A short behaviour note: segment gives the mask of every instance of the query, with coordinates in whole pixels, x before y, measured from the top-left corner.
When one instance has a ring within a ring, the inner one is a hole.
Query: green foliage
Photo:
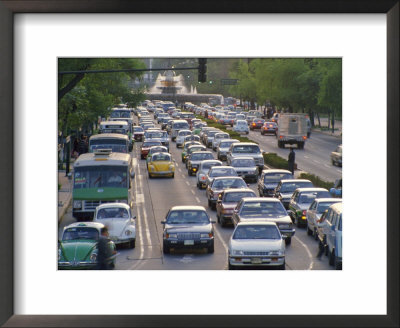
[[[312,182],[314,186],[318,187],[325,188],[328,190],[334,186],[334,183],[332,182],[327,182],[318,177],[313,174],[307,173],[301,173],[299,177],[301,179],[307,179],[311,181]]]
[[[263,155],[264,159],[264,163],[278,169],[288,169],[288,161],[285,159],[279,156],[275,153],[264,153]]]
[[[105,117],[109,115],[112,106],[122,102],[128,104],[128,106],[133,107],[146,98],[141,90],[132,91],[128,83],[132,78],[139,77],[142,73],[132,72],[121,72],[117,73],[103,73],[75,74],[61,75],[58,82],[59,94],[58,122],[59,130],[65,134],[71,130],[78,130],[81,128],[91,127],[97,121],[99,116]],[[136,59],[128,58],[60,58],[58,62],[59,71],[95,70],[112,69],[145,68],[144,63]]]

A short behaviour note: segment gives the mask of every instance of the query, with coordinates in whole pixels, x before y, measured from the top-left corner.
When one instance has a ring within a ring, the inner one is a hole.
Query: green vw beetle
[[[58,269],[70,269],[74,270],[85,269],[96,269],[98,264],[97,258],[98,252],[97,246],[101,233],[101,229],[105,226],[101,223],[95,222],[82,222],[80,223],[73,223],[64,228],[63,232],[62,239],[59,243],[58,258]],[[115,243],[110,240],[108,244],[109,250],[109,255],[107,259],[107,265],[111,268],[115,267],[116,249]]]

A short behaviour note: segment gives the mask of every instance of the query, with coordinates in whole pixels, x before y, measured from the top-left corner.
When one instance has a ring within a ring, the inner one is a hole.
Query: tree
[[[58,83],[59,105],[59,130],[65,135],[68,130],[90,129],[93,123],[97,122],[98,116],[106,116],[110,113],[110,108],[117,103],[124,102],[132,107],[136,106],[138,102],[144,99],[144,94],[139,90],[134,92],[130,88],[128,83],[132,78],[140,77],[142,73],[134,72],[120,72],[118,73],[82,73],[67,75],[60,75]],[[59,71],[95,70],[145,68],[144,64],[140,61],[135,59],[117,58],[91,58],[89,59],[63,58],[59,60]]]

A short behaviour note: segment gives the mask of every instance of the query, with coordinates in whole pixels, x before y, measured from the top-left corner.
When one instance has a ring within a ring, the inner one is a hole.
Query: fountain
[[[144,92],[148,100],[161,100],[177,102],[180,104],[187,102],[191,102],[195,104],[206,103],[210,102],[210,99],[216,100],[220,105],[223,100],[223,95],[213,94],[198,94],[196,86],[191,85],[190,90],[185,86],[183,74],[178,75],[173,71],[166,71],[163,75],[159,74],[156,79],[155,84],[150,88],[148,92]]]

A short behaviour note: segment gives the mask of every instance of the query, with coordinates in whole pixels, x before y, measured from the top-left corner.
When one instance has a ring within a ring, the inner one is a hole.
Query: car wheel
[[[135,239],[134,239],[130,241],[129,244],[129,248],[135,248]]]
[[[316,229],[314,229],[313,235],[315,240],[316,240],[320,239],[318,237],[318,233]]]
[[[163,247],[163,254],[170,254],[170,247],[169,247],[164,244]]]
[[[333,166],[335,166],[335,162],[332,158],[331,161],[331,162]]]
[[[286,269],[286,265],[284,261],[284,264],[283,264],[277,268],[280,270],[285,270]]]
[[[149,172],[148,175],[149,179],[153,178],[152,177],[152,176]]]
[[[192,176],[192,174],[190,170],[188,170],[188,176]]]
[[[208,199],[208,207],[210,207],[211,209],[212,205],[212,201],[211,203],[210,199]]]
[[[222,217],[221,216],[220,221],[221,227],[225,227],[226,223],[225,219]]]
[[[261,132],[261,135],[265,135],[265,133],[263,132]]]
[[[342,263],[338,262],[336,257],[335,256],[334,262],[334,266],[336,270],[341,270],[342,268]]]
[[[220,219],[221,219],[218,213],[218,210],[217,212],[217,216],[216,214],[217,218],[217,222],[220,223]]]
[[[329,252],[329,265],[333,266],[335,262],[335,252],[334,254],[335,250],[333,248],[331,252]]]
[[[174,172],[171,177],[173,180],[174,178]]]
[[[307,223],[307,235],[311,236],[313,233],[313,232],[309,227]]]
[[[210,254],[214,253],[214,242],[212,242],[212,244],[207,248],[207,252]]]
[[[216,210],[216,202],[215,204],[211,203],[211,208],[212,210]]]
[[[287,237],[285,240],[285,244],[288,245],[292,244],[291,243],[291,239],[293,239],[291,237]]]
[[[235,266],[231,265],[229,261],[229,257],[228,260],[228,270],[235,270]]]
[[[199,183],[197,181],[197,188],[200,189],[201,189],[201,187]]]

